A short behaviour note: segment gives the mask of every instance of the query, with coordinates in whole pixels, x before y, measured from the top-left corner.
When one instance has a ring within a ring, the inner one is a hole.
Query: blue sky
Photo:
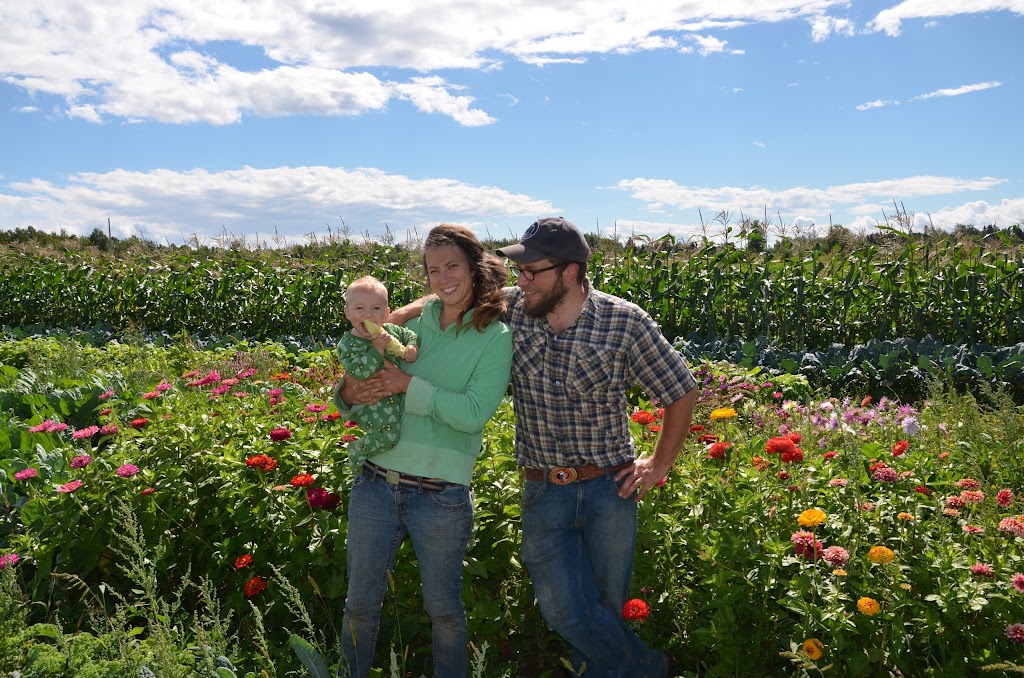
[[[742,0],[619,2],[608,0],[455,1],[169,0],[95,2],[0,2],[0,230],[26,226],[85,235],[110,221],[115,236],[141,235],[162,242],[216,244],[226,235],[251,243],[299,244],[347,226],[352,237],[417,239],[442,220],[466,224],[483,236],[516,237],[537,217],[563,215],[586,231],[615,236],[721,237],[723,226],[768,215],[774,234],[824,234],[830,222],[868,233],[902,207],[916,228],[1024,224],[1024,135],[1021,131],[1024,0],[917,0],[878,2]]]

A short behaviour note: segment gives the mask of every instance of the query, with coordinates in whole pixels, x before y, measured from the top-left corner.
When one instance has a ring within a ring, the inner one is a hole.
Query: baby
[[[403,327],[385,323],[390,313],[387,288],[373,276],[366,276],[351,282],[346,293],[345,315],[354,328],[344,335],[337,345],[338,357],[346,375],[350,374],[357,379],[368,379],[382,367],[384,355],[394,363],[415,361],[418,353],[415,333]],[[394,447],[398,440],[403,394],[385,397],[376,403],[359,407],[355,419],[365,434],[348,445],[349,460],[353,470],[358,472],[366,459]],[[360,327],[372,340],[356,334]]]

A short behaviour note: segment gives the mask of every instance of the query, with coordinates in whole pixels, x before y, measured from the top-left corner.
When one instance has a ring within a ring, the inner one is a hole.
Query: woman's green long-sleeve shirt
[[[497,409],[508,387],[512,361],[512,335],[507,325],[496,319],[481,332],[466,324],[458,334],[454,324],[442,331],[439,322],[442,303],[435,299],[428,301],[419,317],[409,321],[408,326],[419,338],[419,357],[402,368],[413,377],[407,391],[399,441],[395,447],[373,457],[373,462],[384,468],[429,478],[438,478],[465,485],[470,485],[476,459],[482,448],[482,430]],[[340,399],[340,386],[335,392],[335,404],[344,416],[354,411]]]

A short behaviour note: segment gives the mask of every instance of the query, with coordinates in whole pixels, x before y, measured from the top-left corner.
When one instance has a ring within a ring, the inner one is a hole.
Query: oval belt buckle
[[[553,484],[560,485],[565,485],[576,481],[578,475],[575,468],[560,467],[562,468],[556,468],[549,471],[548,478]]]

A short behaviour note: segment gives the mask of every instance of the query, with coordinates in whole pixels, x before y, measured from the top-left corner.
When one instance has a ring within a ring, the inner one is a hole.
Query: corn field
[[[989,247],[942,238],[890,242],[885,246],[869,245],[847,252],[810,248],[780,248],[760,254],[722,245],[678,246],[670,238],[623,248],[597,249],[589,266],[595,287],[623,297],[650,311],[670,340],[692,334],[728,338],[765,338],[782,346],[813,349],[838,344],[849,346],[875,339],[932,337],[948,344],[1008,346],[1024,341],[1024,255],[1018,246]],[[57,256],[19,252],[0,253],[0,324],[10,327],[77,328],[102,327],[118,332],[138,331],[232,336],[256,339],[299,337],[328,342],[347,329],[342,310],[346,283],[364,274],[376,275],[389,287],[393,309],[420,295],[425,287],[418,253],[414,249],[382,244],[362,247],[330,247],[258,252],[161,249],[126,260],[105,255],[73,253]]]

